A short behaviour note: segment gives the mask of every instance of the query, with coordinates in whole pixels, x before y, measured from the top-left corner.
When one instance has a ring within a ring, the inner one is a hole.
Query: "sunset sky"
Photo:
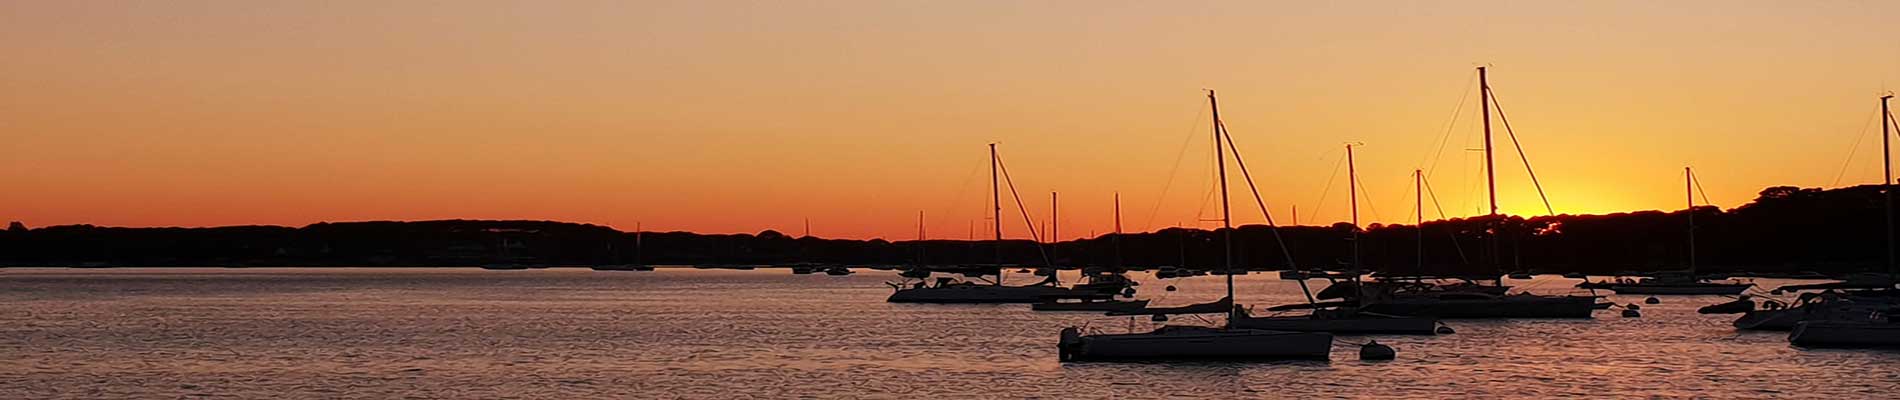
[[[1712,202],[1727,209],[1745,203],[1766,185],[1830,187],[1879,182],[1877,95],[1900,86],[1900,1],[1215,2],[1003,1],[520,1],[0,1],[0,139],[0,218],[32,225],[197,226],[462,218],[559,220],[652,230],[798,233],[806,217],[819,237],[911,239],[921,210],[933,238],[963,238],[986,229],[989,143],[996,142],[1034,218],[1048,218],[1049,191],[1061,192],[1063,239],[1111,230],[1111,195],[1121,192],[1125,225],[1131,232],[1181,225],[1211,227],[1211,147],[1204,89],[1218,90],[1223,116],[1280,222],[1328,223],[1347,219],[1342,143],[1358,142],[1367,223],[1411,221],[1411,170],[1425,167],[1449,215],[1482,213],[1481,178],[1475,66],[1490,65],[1492,85],[1559,214],[1683,208],[1682,166],[1694,165]],[[1498,124],[1500,200],[1508,213],[1539,216],[1544,209]],[[1263,220],[1235,171],[1235,211],[1241,224]],[[1029,236],[1011,205],[1003,221],[1011,237]]]

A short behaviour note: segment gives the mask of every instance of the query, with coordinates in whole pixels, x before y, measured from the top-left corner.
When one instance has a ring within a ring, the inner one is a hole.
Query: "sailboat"
[[[1132,297],[1134,282],[1123,275],[1122,266],[1119,259],[1120,224],[1119,194],[1115,194],[1114,202],[1115,233],[1111,238],[1116,254],[1115,264],[1108,270],[1101,270],[1090,268],[1083,268],[1082,273],[1084,281],[1076,284],[1072,289],[1102,293],[1113,293]],[[1051,299],[1031,305],[1032,310],[1041,311],[1106,311],[1111,312],[1141,310],[1147,306],[1150,300],[1116,300],[1111,297],[1105,298],[1086,297],[1070,299]],[[1054,233],[1056,217],[1052,215],[1052,237]],[[1052,193],[1052,214],[1055,209],[1054,193]]]
[[[1429,285],[1387,284],[1359,286],[1357,296],[1363,306],[1362,311],[1391,315],[1432,316],[1443,318],[1590,318],[1595,308],[1596,296],[1547,296],[1524,293],[1506,294],[1484,290],[1447,290]],[[1487,219],[1494,226],[1489,235],[1489,259],[1493,266],[1501,265],[1497,249],[1497,222],[1504,218],[1498,212],[1492,140],[1491,118],[1492,98],[1485,67],[1478,67],[1486,172],[1489,195],[1489,212]],[[1492,275],[1495,279],[1502,288],[1500,276]]]
[[[1881,110],[1883,122],[1883,159],[1886,177],[1882,190],[1886,200],[1887,245],[1889,274],[1884,280],[1878,279],[1803,285],[1793,285],[1776,288],[1773,293],[1794,292],[1806,290],[1826,290],[1820,293],[1801,293],[1791,305],[1768,301],[1762,309],[1747,310],[1732,324],[1739,330],[1793,331],[1804,322],[1864,318],[1893,305],[1900,290],[1895,290],[1894,241],[1892,198],[1892,180],[1890,141],[1893,119],[1887,104],[1892,95],[1881,97]],[[1815,329],[1818,333],[1829,329],[1824,327]]]
[[[1887,245],[1888,283],[1879,291],[1886,292],[1884,307],[1878,305],[1875,311],[1856,313],[1837,313],[1826,319],[1811,319],[1797,323],[1789,337],[1790,344],[1807,347],[1900,347],[1900,307],[1900,303],[1893,302],[1896,282],[1900,280],[1900,267],[1896,267],[1893,197],[1894,182],[1891,160],[1890,144],[1894,119],[1888,104],[1894,95],[1890,93],[1880,97],[1882,120],[1883,162],[1885,173],[1882,185],[1883,189]]]
[[[1633,295],[1737,295],[1753,285],[1742,283],[1722,283],[1702,280],[1696,272],[1695,236],[1696,228],[1694,222],[1695,207],[1694,194],[1694,176],[1691,167],[1685,167],[1685,189],[1688,196],[1688,246],[1688,274],[1681,276],[1666,276],[1647,278],[1631,282],[1610,284],[1607,288],[1618,294]]]
[[[1222,327],[1186,326],[1168,325],[1149,332],[1134,332],[1118,334],[1083,332],[1081,328],[1069,327],[1062,329],[1059,336],[1058,353],[1063,361],[1147,359],[1329,359],[1333,336],[1329,333],[1277,331]],[[1213,112],[1213,131],[1221,193],[1224,253],[1223,270],[1233,270],[1232,218],[1229,206],[1223,140],[1229,140],[1220,119],[1215,94],[1209,90],[1208,99]],[[1233,275],[1228,273],[1225,277],[1226,296],[1222,301],[1229,303],[1225,310],[1230,321],[1241,312],[1231,305],[1234,295]]]
[[[1310,294],[1310,290],[1303,279],[1298,281],[1303,293],[1308,293],[1308,303],[1272,307],[1267,311],[1288,311],[1298,309],[1311,309],[1306,315],[1270,316],[1255,317],[1246,312],[1240,312],[1230,318],[1228,326],[1233,328],[1260,329],[1311,332],[1325,332],[1347,334],[1435,334],[1438,322],[1434,317],[1401,316],[1362,312],[1355,303],[1348,302],[1325,304],[1318,303]],[[1344,274],[1349,281],[1356,283],[1362,273],[1359,254],[1359,231],[1356,168],[1353,158],[1353,144],[1346,144],[1352,216],[1352,251],[1349,271]],[[1289,252],[1287,256],[1289,265],[1295,265]],[[1422,208],[1419,215],[1422,221]],[[1326,274],[1331,281],[1332,275]]]
[[[996,279],[986,283],[959,281],[951,277],[938,277],[933,282],[921,280],[907,284],[887,283],[896,290],[887,298],[887,302],[900,303],[1037,303],[1047,299],[1089,297],[1107,297],[1113,294],[1084,290],[1077,290],[1060,286],[1057,274],[1052,273],[1038,283],[1021,286],[1005,286],[1002,279],[1001,248],[1003,244],[1000,195],[1000,161],[997,155],[995,144],[991,143],[989,147],[992,175],[992,203],[994,227],[994,244],[997,248],[997,264],[986,266],[967,266],[958,269],[966,276],[982,276],[995,275]]]
[[[645,264],[643,261],[644,256],[643,245],[643,230],[640,226],[639,222],[636,222],[636,228],[634,233],[636,256],[636,263],[632,264],[614,264],[598,265],[591,267],[592,270],[599,271],[654,271],[653,267]],[[618,247],[613,247],[611,240],[608,244],[615,260],[618,261],[620,254]]]

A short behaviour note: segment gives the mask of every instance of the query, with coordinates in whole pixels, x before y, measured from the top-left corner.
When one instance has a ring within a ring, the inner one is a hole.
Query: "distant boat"
[[[1061,330],[1058,343],[1059,359],[1066,361],[1221,359],[1261,360],[1270,359],[1328,359],[1334,338],[1331,333],[1273,331],[1237,328],[1233,327],[1164,326],[1152,331],[1117,334],[1085,332],[1080,328],[1070,327]],[[1228,257],[1223,260],[1222,271],[1233,271],[1232,219],[1228,207],[1226,162],[1218,161],[1222,205],[1223,247]],[[1213,134],[1217,161],[1232,145],[1220,118],[1215,93],[1209,90],[1208,99],[1212,114]],[[1231,322],[1240,312],[1234,305],[1234,275],[1226,274],[1225,278],[1226,294],[1221,303]],[[1240,163],[1240,155],[1236,152],[1233,157]]]
[[[1127,311],[1144,309],[1150,300],[1131,300],[1127,301],[1113,300],[1102,300],[1096,301],[1080,300],[1072,301],[1048,301],[1031,304],[1031,309],[1037,311],[1082,311],[1105,312]]]
[[[1739,330],[1791,331],[1804,321],[1818,321],[1850,318],[1890,308],[1900,301],[1887,292],[1875,290],[1860,291],[1809,293],[1800,294],[1793,304],[1784,304],[1777,302],[1768,302],[1763,308],[1745,311],[1732,325]]]
[[[1356,302],[1319,303],[1313,296],[1304,279],[1312,275],[1300,273],[1296,280],[1303,293],[1308,293],[1306,304],[1295,304],[1270,307],[1267,311],[1309,310],[1305,315],[1287,315],[1253,316],[1246,312],[1236,312],[1228,318],[1228,328],[1310,332],[1323,332],[1339,334],[1435,334],[1438,323],[1436,318],[1428,316],[1399,316],[1363,312]],[[1350,192],[1353,230],[1350,240],[1353,245],[1347,272],[1339,274],[1317,273],[1331,282],[1338,276],[1355,287],[1363,275],[1360,263],[1358,216],[1356,162],[1353,156],[1353,144],[1347,144],[1346,149]],[[1296,265],[1289,251],[1285,255],[1288,265]],[[1415,170],[1415,181],[1422,183],[1422,174]],[[1417,215],[1418,222],[1422,223],[1423,211],[1421,206]],[[1290,272],[1299,271],[1282,271],[1283,278]],[[1420,246],[1419,252],[1422,261],[1423,250]],[[1419,201],[1421,205],[1423,196],[1421,192]]]
[[[590,267],[594,271],[654,271],[653,267],[642,262],[644,254],[643,243],[643,231],[636,221],[636,228],[634,233],[636,256],[636,263],[632,264],[609,264],[597,265]],[[621,258],[621,253],[618,247],[614,246],[613,241],[609,241],[607,244],[611,259],[617,261]]]
[[[651,266],[632,264],[614,264],[612,265],[600,265],[592,266],[591,269],[597,271],[652,271],[655,269]]]
[[[483,269],[488,270],[523,270],[532,269],[533,265],[513,263],[496,263],[494,264],[486,264],[479,266]]]
[[[953,278],[939,277],[933,282],[924,281],[912,273],[899,274],[906,279],[906,283],[886,283],[895,289],[886,301],[896,303],[939,303],[946,304],[969,303],[1037,303],[1053,299],[1090,297],[1097,298],[1108,298],[1114,294],[1060,287],[1057,274],[1050,273],[1041,281],[1027,286],[1007,286],[1003,284],[1003,270],[1000,257],[1003,240],[1001,227],[1000,176],[1001,163],[993,143],[989,147],[992,176],[992,196],[993,220],[996,225],[994,243],[998,248],[998,265],[959,268],[959,273],[966,277],[977,278],[994,275],[995,279],[989,283],[959,282]],[[916,269],[926,276],[931,271]],[[921,280],[909,283],[909,279]]]
[[[511,242],[507,237],[501,237],[497,258],[502,262],[484,264],[480,266],[484,270],[524,270],[536,268],[536,265],[517,262],[510,262],[531,258],[523,257],[513,257],[510,252]]]
[[[1900,347],[1900,323],[1885,315],[1868,317],[1862,320],[1836,320],[1806,321],[1798,323],[1789,336],[1790,343],[1798,346],[1809,347],[1851,348],[1858,347]]]
[[[1496,279],[1496,289],[1460,290],[1412,286],[1368,286],[1356,293],[1362,304],[1361,311],[1390,315],[1427,316],[1442,318],[1590,318],[1596,303],[1596,296],[1547,296],[1527,294],[1503,295],[1504,288],[1500,279]],[[1493,171],[1490,154],[1493,152],[1490,115],[1492,98],[1485,67],[1477,67],[1481,109],[1484,115],[1483,122],[1486,171]],[[1494,224],[1503,218],[1498,212],[1495,175],[1487,174],[1490,208],[1487,225]],[[1490,265],[1502,265],[1497,256],[1497,239],[1499,235],[1495,232],[1489,233]]]
[[[1742,283],[1725,283],[1711,282],[1685,278],[1680,279],[1660,278],[1646,278],[1627,284],[1610,284],[1607,288],[1618,294],[1631,295],[1737,295],[1754,285]]]
[[[1582,273],[1573,272],[1571,273],[1565,273],[1561,275],[1563,278],[1572,279],[1587,279],[1589,275]]]
[[[1382,314],[1416,316],[1429,316],[1443,318],[1591,318],[1597,299],[1591,296],[1545,296],[1525,294],[1505,295],[1500,296],[1473,292],[1462,293],[1440,293],[1369,300],[1360,310]]]
[[[1534,275],[1527,273],[1513,273],[1506,276],[1511,279],[1522,280],[1529,280],[1534,279]]]
[[[1703,280],[1697,273],[1695,258],[1695,236],[1696,228],[1694,222],[1695,207],[1694,194],[1694,176],[1691,167],[1684,167],[1684,173],[1686,194],[1688,198],[1687,221],[1688,274],[1681,276],[1647,278],[1631,282],[1611,284],[1607,288],[1618,294],[1645,295],[1737,295],[1749,288],[1753,284],[1712,282]]]
[[[825,270],[825,274],[833,276],[842,276],[849,275],[853,274],[853,271],[846,267],[842,266],[833,266]]]
[[[1130,361],[1153,360],[1222,360],[1305,359],[1324,360],[1329,358],[1333,339],[1331,334],[1187,326],[1164,326],[1151,332],[1118,334],[1084,334],[1078,328],[1070,327],[1062,330],[1058,350],[1061,361]]]
[[[1104,297],[1098,294],[1086,294],[1055,285],[1053,277],[1032,285],[1020,286],[967,282],[960,282],[953,279],[940,277],[932,284],[925,282],[918,282],[909,287],[905,287],[891,284],[898,289],[886,300],[893,303],[928,303],[951,304],[996,303],[1038,303],[1052,299],[1086,297]]]
[[[1301,315],[1256,317],[1242,313],[1229,321],[1229,327],[1237,328],[1308,332],[1328,332],[1338,334],[1401,334],[1434,335],[1438,326],[1437,319],[1429,317],[1414,317],[1378,314],[1358,311],[1352,304],[1337,304],[1333,306],[1314,308],[1311,314]],[[1269,308],[1270,311],[1289,310],[1312,306],[1299,304]]]

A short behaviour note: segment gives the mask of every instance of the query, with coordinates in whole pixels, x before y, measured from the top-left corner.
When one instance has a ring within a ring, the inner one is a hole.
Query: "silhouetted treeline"
[[[502,263],[550,265],[647,264],[668,265],[828,263],[854,265],[960,264],[1001,262],[1042,266],[1048,250],[1026,240],[1010,240],[999,246],[987,241],[933,240],[922,241],[848,240],[791,237],[769,230],[758,234],[706,235],[683,232],[622,232],[600,226],[557,222],[448,220],[444,221],[320,223],[303,227],[247,226],[208,228],[111,228],[82,225],[28,229],[16,224],[0,234],[0,266],[465,266]],[[1368,268],[1399,273],[1459,274],[1522,271],[1602,273],[1683,269],[1687,261],[1688,214],[1681,210],[1588,215],[1451,219],[1424,223],[1423,232],[1413,225],[1370,225],[1360,235],[1360,263]],[[1726,211],[1713,207],[1696,207],[1698,265],[1705,271],[1808,271],[1841,272],[1883,269],[1887,259],[1880,187],[1870,185],[1829,190],[1771,186],[1751,203]],[[1095,266],[1218,268],[1221,264],[1220,231],[1167,229],[1150,233],[1111,235],[1060,243],[1053,262],[1064,267]],[[1256,224],[1235,229],[1235,263],[1250,269],[1285,269],[1289,263],[1279,244],[1289,246],[1293,261],[1304,268],[1335,268],[1349,264],[1352,255],[1351,226],[1345,225],[1282,227],[1278,231]],[[1496,239],[1485,234],[1495,224]]]

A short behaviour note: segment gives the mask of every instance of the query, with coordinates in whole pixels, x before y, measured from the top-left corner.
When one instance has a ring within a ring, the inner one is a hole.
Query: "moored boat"
[[[1085,332],[1075,327],[1063,328],[1059,335],[1058,352],[1062,361],[1223,359],[1236,360],[1311,359],[1329,359],[1333,341],[1333,334],[1320,332],[1294,332],[1199,326],[1164,326],[1151,331],[1114,334]],[[1213,131],[1221,193],[1222,247],[1226,254],[1221,271],[1236,271],[1233,255],[1233,228],[1226,181],[1226,163],[1221,157],[1234,146],[1221,121],[1217,101],[1213,91],[1208,91],[1208,100],[1212,113]],[[1230,322],[1240,313],[1234,305],[1234,274],[1223,274],[1227,295],[1215,304],[1222,306]],[[1245,173],[1245,165],[1236,151],[1233,158]]]
[[[1849,321],[1837,320],[1807,321],[1799,322],[1791,332],[1789,338],[1790,343],[1798,346],[1809,347],[1848,348],[1875,347],[1900,347],[1900,324],[1882,317],[1875,319]]]
[[[1164,326],[1151,332],[1116,334],[1084,334],[1077,328],[1064,328],[1057,348],[1062,361],[1171,360],[1186,360],[1203,359],[1218,360],[1329,359],[1334,335],[1326,333],[1274,331],[1193,326]]]
[[[1096,301],[1078,300],[1076,301],[1046,301],[1031,304],[1032,310],[1041,311],[1079,311],[1102,312],[1132,311],[1145,308],[1150,300],[1131,300],[1127,301],[1113,300],[1104,300]]]

